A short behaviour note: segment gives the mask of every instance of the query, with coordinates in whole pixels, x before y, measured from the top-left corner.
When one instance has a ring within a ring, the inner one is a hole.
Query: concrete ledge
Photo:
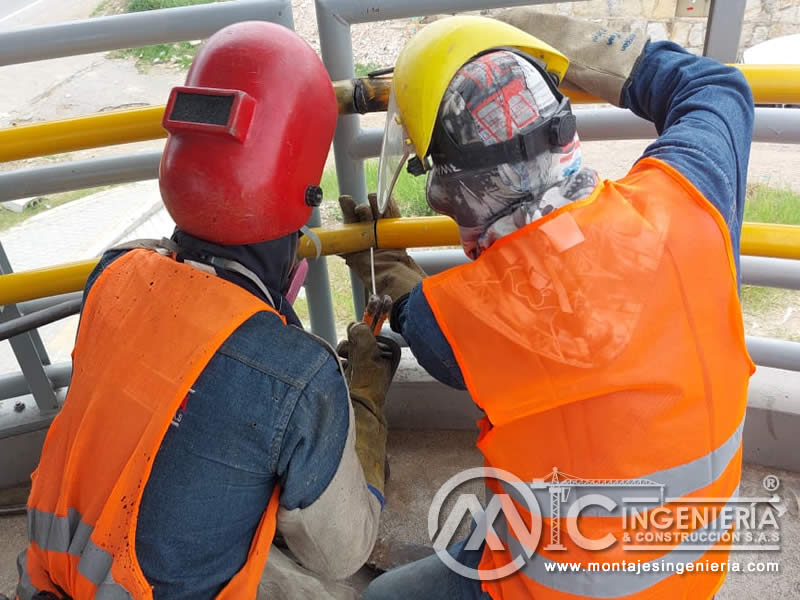
[[[800,436],[800,373],[760,367],[751,380],[748,402],[747,417],[744,430],[744,461],[750,463],[793,471],[800,472],[800,451],[798,451],[798,436]]]

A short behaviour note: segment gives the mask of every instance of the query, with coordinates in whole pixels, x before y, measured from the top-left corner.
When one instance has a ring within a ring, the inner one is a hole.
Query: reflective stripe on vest
[[[709,454],[689,463],[642,476],[637,479],[651,482],[669,492],[669,498],[679,498],[707,487],[714,483],[730,464],[741,447],[743,427],[743,422],[727,441]],[[648,504],[647,508],[652,508],[653,488],[645,487],[640,491],[630,487],[625,487],[624,482],[620,482],[619,488],[603,488],[602,494],[616,503],[617,507],[610,511],[597,507],[588,507],[581,511],[582,516],[616,517],[620,515],[624,504]],[[550,498],[546,489],[532,489],[541,508],[543,517],[550,517]],[[575,488],[570,491],[572,501],[577,501],[586,496],[597,493],[597,488]],[[502,483],[503,490],[519,504],[525,504],[518,490],[512,485]]]
[[[617,505],[612,511],[590,505],[580,511],[582,529],[590,540],[625,532],[622,514],[643,514],[662,505],[679,508],[695,498],[716,498],[719,506],[727,504],[738,486],[748,379],[755,368],[746,352],[734,260],[727,226],[719,212],[677,171],[657,159],[645,158],[623,180],[602,182],[590,197],[561,208],[495,242],[478,260],[423,280],[423,292],[455,356],[473,400],[486,412],[478,442],[487,466],[507,471],[533,486],[546,530],[553,517],[546,476],[569,474],[585,487],[570,487],[570,504],[595,493],[606,496]],[[595,554],[562,537],[560,548],[548,547],[544,534],[525,572],[482,584],[493,597],[562,600],[573,575],[546,572],[541,565],[625,558],[648,561],[676,556],[677,541],[657,550],[625,556],[621,545]],[[666,600],[683,596],[707,600],[726,576],[722,572],[674,577],[654,572],[642,588],[620,587],[608,573],[592,573],[569,588],[569,600],[579,597]],[[517,556],[506,548],[496,551],[485,545],[479,570],[502,569]],[[487,478],[487,487],[494,493],[508,493],[524,520],[530,517],[516,488]],[[580,582],[591,580],[591,592],[583,592]],[[715,559],[728,554],[714,549]],[[623,503],[635,507],[623,513]],[[519,549],[519,539],[508,542]]]
[[[152,590],[140,568],[135,552],[136,514],[157,452],[179,405],[188,398],[190,388],[231,333],[253,315],[264,310],[282,318],[272,308],[240,287],[149,250],[134,250],[112,262],[97,279],[89,293],[82,313],[73,361],[74,374],[64,406],[54,420],[47,435],[28,501],[29,548],[17,559],[21,572],[17,594],[26,600],[40,590],[77,599],[123,600],[152,598]],[[275,530],[279,491],[276,486],[254,535],[246,563],[216,597],[224,600],[254,598]]]
[[[684,541],[666,555],[652,561],[645,561],[651,565],[659,564],[658,569],[643,567],[638,573],[622,571],[606,572],[591,571],[584,568],[576,572],[570,568],[566,570],[559,570],[559,563],[535,553],[526,562],[519,574],[544,587],[564,593],[587,598],[623,598],[642,592],[664,580],[677,571],[663,572],[671,565],[686,564],[700,561],[718,542],[693,543]],[[508,531],[507,523],[502,514],[495,527],[496,534],[507,544],[511,556],[525,556],[521,543]],[[721,516],[707,526],[696,530],[698,535],[718,531]],[[732,502],[725,507],[733,507]]]
[[[113,559],[111,554],[96,545],[90,538],[93,528],[81,519],[80,513],[70,508],[66,517],[59,517],[53,514],[30,508],[28,512],[28,530],[29,540],[43,550],[59,553],[65,553],[80,557],[77,568],[84,577],[96,586],[112,586],[117,588],[121,597],[130,598],[129,594],[114,581],[111,569]]]

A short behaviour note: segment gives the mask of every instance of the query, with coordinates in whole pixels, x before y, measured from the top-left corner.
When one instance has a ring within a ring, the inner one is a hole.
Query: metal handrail
[[[291,0],[238,0],[231,2],[206,4],[131,13],[15,30],[0,34],[0,66],[19,64],[49,59],[164,43],[203,39],[227,25],[248,20],[263,20],[282,24],[290,29],[294,28]]]
[[[374,248],[407,248],[453,246],[461,244],[456,223],[447,216],[432,217],[416,217],[378,220],[377,224],[367,223],[345,225],[333,228],[314,228],[315,232],[319,238],[323,255],[344,254]],[[81,290],[99,259],[92,259],[47,268],[19,272],[0,276],[0,305],[15,303],[33,299]],[[800,259],[800,226],[768,224],[744,223],[740,251],[744,255],[792,259]],[[301,240],[298,252],[303,257],[313,257],[317,253],[314,244],[305,235]]]
[[[161,151],[148,151],[131,155],[66,162],[0,173],[0,202],[46,195],[77,189],[95,187],[158,178]],[[627,110],[611,108],[585,109],[579,111],[578,130],[582,141],[654,138],[657,134],[654,124],[637,117]],[[756,109],[753,136],[753,142],[800,144],[800,111],[760,107]],[[355,158],[366,158],[377,156],[380,151],[383,130],[379,128],[364,129],[351,147],[350,155]]]
[[[168,133],[160,126],[164,109],[162,105],[13,127],[0,130],[0,162],[9,161],[99,147],[165,138]],[[756,103],[767,104],[800,103],[800,65],[732,65],[741,70],[750,83]],[[384,78],[371,80],[366,79],[334,81],[341,115],[386,111],[391,80]],[[582,92],[566,91],[573,103],[602,103],[603,101]]]

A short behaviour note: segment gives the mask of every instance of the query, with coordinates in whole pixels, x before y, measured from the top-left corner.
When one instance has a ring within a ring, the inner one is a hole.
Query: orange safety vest
[[[21,575],[16,597],[27,600],[39,590],[78,600],[111,598],[152,599],[152,591],[137,561],[134,542],[141,498],[158,450],[177,409],[213,355],[234,330],[258,311],[276,311],[238,286],[149,250],[129,251],[104,270],[93,285],[84,306],[73,358],[73,377],[64,406],[49,429],[38,468],[32,476],[32,490],[28,501],[29,547],[19,557]],[[276,486],[256,532],[245,564],[216,598],[228,600],[255,598],[276,526],[279,491]]]
[[[488,466],[513,473],[534,490],[542,515],[542,534],[533,554],[514,575],[494,581],[483,580],[482,586],[494,599],[574,600],[578,598],[622,598],[630,600],[708,600],[726,578],[709,563],[726,563],[730,541],[687,546],[681,537],[639,552],[625,551],[625,535],[637,533],[619,510],[562,514],[558,494],[569,488],[570,501],[591,493],[605,494],[621,506],[626,496],[634,495],[629,480],[638,480],[660,499],[642,512],[696,506],[690,500],[715,498],[718,510],[737,494],[741,468],[741,443],[748,382],[754,368],[746,349],[729,232],[720,214],[683,175],[661,161],[648,158],[639,162],[623,180],[602,182],[588,198],[562,208],[497,241],[475,261],[424,280],[423,291],[461,369],[472,398],[486,413],[477,444]],[[526,549],[502,512],[494,529],[503,544],[485,543],[480,571],[504,567]],[[529,529],[532,515],[509,484],[486,478],[488,492],[510,499]],[[661,564],[658,572],[591,572],[591,561],[622,565],[622,561]],[[571,526],[593,541],[612,533],[617,542],[602,551],[590,551],[566,534]],[[705,562],[707,572],[676,574],[668,563]],[[677,520],[667,531],[703,534],[702,522],[679,530]],[[559,572],[557,563],[582,563],[580,572]]]

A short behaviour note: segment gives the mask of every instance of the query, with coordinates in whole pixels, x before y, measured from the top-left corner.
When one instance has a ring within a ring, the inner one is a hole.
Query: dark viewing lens
[[[186,122],[222,125],[228,125],[234,97],[232,96],[221,96],[178,92],[169,120]]]

